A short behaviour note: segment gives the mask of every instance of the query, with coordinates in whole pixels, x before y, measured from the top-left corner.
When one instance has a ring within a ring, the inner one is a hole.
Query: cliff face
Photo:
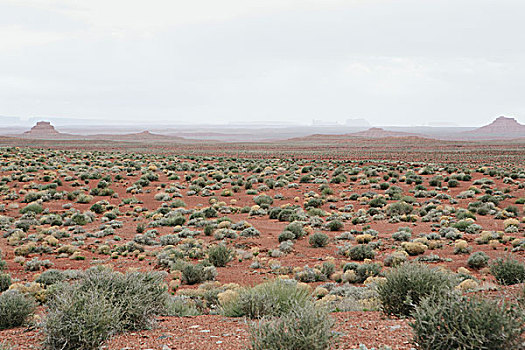
[[[27,131],[23,134],[30,135],[36,135],[40,136],[49,135],[56,135],[60,133],[52,126],[50,122],[40,121],[28,131]]]

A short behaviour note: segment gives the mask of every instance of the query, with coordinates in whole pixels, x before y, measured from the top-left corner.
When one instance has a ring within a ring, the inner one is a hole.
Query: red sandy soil
[[[249,345],[248,326],[244,319],[206,315],[186,318],[168,317],[159,317],[156,328],[151,330],[117,335],[106,345],[105,349],[161,349],[165,346],[171,349],[244,349]],[[408,325],[409,320],[387,318],[379,312],[342,312],[333,314],[337,321],[335,330],[341,333],[340,349],[350,349],[362,343],[370,347],[386,344],[396,349],[409,349],[413,346],[411,329]],[[109,264],[122,271],[132,268],[145,270],[157,269],[153,256],[140,261],[130,255],[113,260],[107,256],[92,252],[102,242],[109,238],[87,238],[82,249],[83,260],[58,259],[54,254],[37,255],[41,259],[50,259],[56,269],[84,269],[99,263]],[[233,244],[259,248],[262,253],[279,246],[277,237],[288,223],[271,220],[267,217],[250,217],[246,214],[229,214],[233,221],[246,220],[262,233],[261,238],[238,238]],[[283,266],[300,267],[307,265],[312,266],[328,258],[334,258],[336,262],[342,263],[350,260],[336,255],[337,244],[332,241],[326,248],[311,248],[306,238],[296,242],[293,252],[277,259]],[[227,267],[219,268],[217,280],[222,283],[234,282],[243,285],[254,285],[274,276],[269,269],[254,270],[250,269],[251,260],[233,260]],[[511,163],[524,157],[523,146],[496,145],[492,148],[467,144],[467,152],[476,156],[468,160],[474,163],[486,163],[494,160]],[[431,223],[419,222],[414,224],[404,223],[391,224],[386,220],[370,222],[371,228],[379,232],[379,238],[385,243],[374,259],[380,261],[392,251],[393,241],[390,235],[400,227],[412,227],[414,239],[418,234],[431,232]],[[0,331],[0,340],[4,339],[21,349],[39,349],[41,337],[37,330],[17,329]],[[8,265],[8,271],[13,277],[22,281],[34,281],[35,272],[28,272],[21,266],[14,263],[14,247],[7,244],[7,239],[0,237],[0,248]],[[88,210],[91,205],[100,200],[107,200],[116,206],[126,197],[131,197],[125,189],[138,179],[139,175],[110,184],[120,198],[96,197],[88,204],[74,203],[73,207],[82,211]],[[293,198],[299,196],[301,205],[304,193],[311,190],[318,192],[318,184],[300,184],[298,189],[278,188],[266,192],[270,197],[280,192],[284,197],[274,202],[274,206],[290,203],[294,203]],[[465,266],[469,254],[453,255],[453,244],[446,244],[442,249],[430,250],[424,254],[437,254],[442,258],[452,258],[451,262],[437,263],[454,271]],[[160,172],[160,179],[148,187],[152,192],[135,195],[149,211],[157,209],[161,202],[153,199],[158,184],[173,182]],[[464,234],[464,239],[477,251],[484,251],[492,258],[508,255],[509,244],[492,247],[488,245],[476,245],[473,240],[479,235]],[[138,222],[148,223],[144,218],[134,222],[132,217],[118,217],[125,224],[114,233],[122,238],[121,244],[133,239]],[[404,158],[397,144],[391,144],[379,154],[379,147],[361,152],[359,157],[366,158],[376,149],[378,157],[387,158],[397,150],[394,160]],[[489,216],[477,216],[476,223],[482,226],[484,230],[503,230],[503,221]],[[356,182],[351,184],[329,184],[336,196],[351,185],[353,192],[362,193],[370,190],[370,185],[360,185]],[[238,200],[236,206],[254,205],[253,196],[246,195],[243,190],[232,197],[218,197],[220,201]],[[445,191],[453,197],[465,190],[476,180],[488,176],[473,172],[471,181],[461,182],[459,187]],[[199,205],[208,206],[209,198],[197,196],[183,197],[188,209]],[[525,197],[525,189],[519,189],[514,185],[503,184],[502,180],[494,178],[494,188],[510,187],[515,198]],[[64,200],[43,203],[52,212],[63,213],[62,205],[69,201]],[[441,143],[446,154],[462,153],[461,147],[454,143]],[[405,150],[412,157],[420,157],[425,151],[408,142]],[[494,283],[494,277],[472,270],[474,276],[482,282]],[[101,223],[99,215],[94,222],[85,226],[86,232],[93,232]],[[355,225],[346,221],[343,231],[354,229],[362,230],[363,225]],[[252,145],[238,148],[243,156],[257,148]],[[174,232],[172,227],[158,227],[159,236]],[[20,217],[18,209],[9,209],[1,215]],[[455,208],[466,208],[472,199],[461,199]],[[65,182],[57,191],[72,191],[76,188]],[[402,187],[405,195],[414,186],[399,182],[395,185]],[[500,209],[515,204],[513,199],[507,199],[499,204]],[[231,152],[236,147],[229,145],[212,153]],[[75,147],[69,144],[49,142],[54,147],[62,148]],[[208,152],[213,145],[203,145],[201,150],[191,149],[195,152]],[[524,251],[512,254],[518,259],[525,261]],[[355,210],[368,207],[351,200]],[[159,146],[150,146],[155,150],[174,152],[174,147],[159,150]],[[132,209],[129,204],[119,208],[122,213]],[[216,242],[214,238],[200,235],[208,243]],[[99,180],[90,180],[89,187],[94,188]],[[324,232],[332,238],[342,232]],[[494,295],[503,295],[509,291],[503,288]],[[332,158],[330,151],[324,150],[324,158]],[[184,172],[177,172],[182,178],[176,182],[184,183]],[[428,179],[435,175],[423,176],[428,188]],[[325,203],[323,209],[329,213],[329,203]],[[523,231],[509,236],[523,237]],[[134,149],[118,144],[115,148],[124,147],[128,151]],[[345,202],[339,201],[336,206],[342,207]],[[424,202],[426,198],[417,198],[420,203]],[[296,144],[289,149],[297,151]],[[62,239],[60,243],[68,243],[67,239]],[[266,151],[274,146],[264,146]],[[257,157],[263,157],[263,153],[259,152]],[[98,144],[89,144],[96,149]],[[354,148],[352,152],[360,152]]]
[[[127,349],[131,350],[148,349],[157,349],[161,350],[172,349],[230,350],[245,349],[249,347],[249,321],[239,318],[229,318],[213,315],[190,317],[160,317],[154,329],[145,331],[126,333],[115,336],[103,349]],[[335,349],[345,349],[356,348],[361,344],[365,344],[369,347],[376,347],[386,344],[394,344],[393,349],[403,350],[412,348],[411,341],[411,330],[406,319],[387,319],[379,312],[341,312],[332,314],[336,321],[335,331],[340,333],[339,345]],[[43,337],[37,331],[18,328],[0,332],[1,337],[20,350],[39,348],[33,344],[39,343]]]

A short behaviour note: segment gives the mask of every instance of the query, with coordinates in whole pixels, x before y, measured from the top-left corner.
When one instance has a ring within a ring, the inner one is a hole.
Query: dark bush
[[[56,285],[48,303],[49,312],[44,322],[45,345],[49,350],[62,349],[66,350],[81,349],[97,349],[110,336],[115,333],[127,330],[139,330],[149,328],[154,321],[154,317],[162,313],[164,309],[168,295],[163,280],[163,274],[158,272],[131,272],[124,274],[100,267],[87,270],[79,281],[71,285],[63,283]]]
[[[8,289],[12,282],[11,277],[9,274],[0,272],[0,293],[5,291]]]
[[[299,239],[305,236],[306,235],[306,231],[305,231],[302,223],[297,221],[296,221],[289,224],[285,227],[285,231],[289,231],[293,233],[295,235],[295,239]]]
[[[35,305],[34,301],[26,297],[16,290],[9,290],[0,294],[0,329],[7,329],[21,326],[32,316],[35,310]]]
[[[293,280],[276,279],[257,285],[252,288],[247,288],[241,291],[238,297],[230,301],[225,305],[223,305],[223,315],[231,317],[238,317],[245,316],[251,318],[261,318],[267,316],[280,316],[290,312],[293,308],[304,306],[312,301],[308,288],[298,284]]]
[[[286,230],[279,234],[278,239],[279,242],[283,242],[289,240],[294,240],[296,237],[294,233],[290,231]]]
[[[186,263],[181,269],[182,277],[183,282],[189,285],[198,284],[205,281],[214,279],[216,275],[216,271],[215,267],[211,266],[205,266],[201,263],[197,264]]]
[[[364,282],[368,277],[372,277],[376,276],[380,273],[382,268],[380,264],[376,263],[372,263],[368,264],[364,264],[358,265],[356,269],[355,270],[357,278],[355,282],[360,283]]]
[[[231,261],[233,257],[233,250],[228,247],[224,245],[220,244],[210,247],[208,250],[208,259],[213,266],[218,267],[223,267],[227,265],[227,263]]]
[[[341,222],[337,220],[331,220],[327,225],[328,229],[331,231],[337,231],[341,230],[344,226],[345,225]]]
[[[43,208],[40,204],[36,203],[32,203],[21,209],[20,212],[21,214],[25,214],[31,212],[37,214],[39,214],[43,212]]]
[[[170,316],[182,317],[195,316],[202,314],[198,309],[194,301],[187,297],[175,296],[170,296],[167,302],[166,307],[165,315]]]
[[[313,247],[317,248],[320,247],[324,247],[328,244],[329,240],[329,238],[326,234],[319,232],[317,232],[310,236],[309,240],[309,244]]]
[[[517,310],[491,300],[484,299],[477,297],[470,298],[454,294],[450,294],[435,298],[425,298],[413,313],[414,320],[411,324],[415,334],[414,342],[419,345],[419,349],[426,350],[443,350],[456,349],[469,350],[488,349],[493,350],[520,349],[523,341],[521,336],[525,330],[522,318]]]
[[[293,307],[290,312],[279,318],[269,319],[265,319],[251,326],[250,331],[251,345],[251,349],[256,350],[282,350],[286,349],[303,350],[327,350],[333,348],[337,340],[337,334],[331,330],[335,323],[327,310],[317,307],[311,303],[301,306]]]
[[[48,304],[48,311],[43,328],[45,336],[44,345],[45,349],[56,350],[60,349],[67,350],[93,350],[97,349],[111,336],[121,330],[119,322],[125,311],[114,300],[101,296],[96,289],[84,291],[76,286],[64,286],[52,299]]]
[[[384,207],[387,203],[386,199],[385,199],[382,197],[377,197],[369,201],[369,206],[375,208],[380,208]]]
[[[377,289],[382,306],[382,310],[387,314],[401,316],[409,316],[416,306],[420,303],[422,299],[431,295],[449,291],[453,285],[450,275],[442,271],[420,264],[406,263],[387,272],[385,281],[379,284]]]
[[[467,265],[472,268],[477,269],[483,268],[484,267],[488,265],[489,257],[486,253],[482,252],[473,252],[469,257],[467,261]]]
[[[374,251],[371,246],[367,245],[360,244],[353,247],[349,250],[349,255],[350,259],[355,260],[362,261],[366,259],[372,259],[376,256],[375,255]]]
[[[511,285],[520,283],[525,281],[525,265],[517,260],[507,257],[506,259],[500,258],[496,259],[492,264],[490,268],[491,272],[499,283],[505,285]]]
[[[39,283],[45,286],[53,285],[53,284],[64,281],[66,278],[65,274],[62,271],[54,269],[50,269],[41,273],[35,280],[35,282]]]

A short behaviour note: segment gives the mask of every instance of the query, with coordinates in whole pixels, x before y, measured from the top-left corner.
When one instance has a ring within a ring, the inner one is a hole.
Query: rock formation
[[[52,123],[44,121],[40,121],[28,131],[27,130],[24,134],[28,136],[38,136],[53,135],[57,135],[60,133],[50,124]]]

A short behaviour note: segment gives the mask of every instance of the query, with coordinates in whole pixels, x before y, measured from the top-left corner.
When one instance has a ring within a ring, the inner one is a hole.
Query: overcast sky
[[[277,121],[309,123],[313,119],[342,122],[352,118],[364,118],[374,125],[420,125],[443,122],[472,126],[485,124],[500,115],[511,116],[525,122],[525,0],[146,0],[0,0],[0,115],[24,117],[63,117],[127,123],[148,121],[159,123]]]

